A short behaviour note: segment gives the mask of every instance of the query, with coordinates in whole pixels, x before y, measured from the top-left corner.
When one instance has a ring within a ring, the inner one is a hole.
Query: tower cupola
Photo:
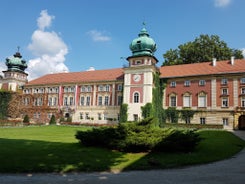
[[[145,27],[144,26],[138,35],[138,38],[136,38],[132,41],[130,45],[130,49],[132,52],[132,56],[153,56],[155,51],[157,50],[157,47],[155,41],[151,38],[150,37]]]
[[[8,68],[7,71],[11,71],[22,72],[24,73],[24,71],[27,67],[27,64],[25,60],[23,60],[21,55],[20,52],[16,52],[13,56],[14,57],[11,57],[7,58],[5,63]]]

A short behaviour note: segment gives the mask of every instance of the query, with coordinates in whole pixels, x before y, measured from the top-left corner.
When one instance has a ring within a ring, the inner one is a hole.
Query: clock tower
[[[130,47],[131,52],[132,50],[132,55],[127,58],[129,65],[127,68],[124,68],[124,94],[123,103],[128,104],[128,121],[137,121],[142,119],[141,112],[141,107],[147,103],[151,103],[153,96],[152,91],[154,87],[154,83],[153,79],[154,77],[154,73],[158,70],[155,64],[159,61],[154,57],[154,53],[156,50],[156,45],[153,39],[149,35],[144,26],[138,35],[138,37],[131,42]]]

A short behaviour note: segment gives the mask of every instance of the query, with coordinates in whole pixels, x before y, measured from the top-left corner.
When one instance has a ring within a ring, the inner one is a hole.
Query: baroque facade
[[[14,57],[6,60],[6,64],[8,68],[0,82],[0,89],[17,90],[20,85],[23,93],[23,108],[30,109],[26,111],[31,119],[36,120],[48,121],[52,114],[68,117],[71,117],[73,122],[84,123],[97,123],[101,124],[112,123],[117,123],[119,118],[120,106],[123,103],[128,105],[128,121],[142,120],[141,107],[147,103],[151,103],[153,98],[154,80],[154,74],[160,71],[160,80],[166,81],[166,86],[163,92],[163,108],[174,107],[178,109],[188,108],[197,111],[190,123],[203,124],[219,124],[224,126],[224,128],[245,129],[245,60],[237,60],[233,57],[228,61],[216,61],[215,59],[211,62],[170,66],[158,67],[156,65],[158,61],[154,54],[156,50],[156,45],[153,39],[149,35],[144,27],[130,45],[130,49],[133,54],[127,58],[129,66],[124,68],[78,72],[48,74],[34,80],[27,82],[27,75],[24,71],[26,67],[26,62],[22,60],[19,53],[15,54]]]

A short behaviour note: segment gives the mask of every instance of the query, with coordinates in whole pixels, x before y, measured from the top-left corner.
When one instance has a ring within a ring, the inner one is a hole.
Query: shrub
[[[149,118],[139,123],[126,123],[120,124],[116,127],[108,127],[94,128],[85,132],[86,131],[78,131],[75,136],[83,145],[88,146],[95,146],[107,148],[114,149],[125,152],[146,152],[151,151],[178,152],[189,152],[193,150],[200,140],[199,136],[196,132],[192,130],[188,130],[168,129],[155,128],[152,124],[154,124],[155,118]]]
[[[23,119],[23,123],[29,123],[30,122],[29,117],[28,115],[25,115]]]
[[[49,123],[50,125],[55,124],[56,124],[56,120],[54,115],[52,115],[50,120]]]

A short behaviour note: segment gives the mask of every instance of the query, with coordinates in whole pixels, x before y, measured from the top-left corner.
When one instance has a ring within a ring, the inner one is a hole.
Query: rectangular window
[[[187,80],[184,82],[184,86],[188,87],[189,85],[190,87],[190,82],[191,81]]]
[[[83,106],[84,106],[84,96],[81,96],[80,99],[80,105]]]
[[[241,107],[245,107],[245,99],[244,96],[241,100]]]
[[[102,116],[101,113],[98,113],[98,120],[102,120]]]
[[[183,106],[186,107],[190,107],[191,105],[191,97],[189,96],[184,96],[183,99]]]
[[[138,121],[139,117],[138,118],[138,114],[134,114],[133,117],[134,117],[134,121]]]
[[[224,126],[228,126],[228,118],[223,118],[222,121]]]
[[[74,102],[73,101],[73,97],[70,97],[69,103],[70,101],[69,105],[72,106]]]
[[[228,79],[224,78],[221,80],[221,84],[223,85],[227,85],[228,83]]]
[[[117,99],[117,104],[118,106],[122,104],[123,97],[122,96],[118,96]]]
[[[241,88],[241,94],[245,94],[245,88]]]
[[[110,85],[106,85],[105,87],[105,91],[110,91]]]
[[[228,107],[228,98],[222,98],[222,107]]]
[[[228,95],[228,89],[227,88],[223,88],[222,91],[222,95]]]
[[[98,87],[98,91],[103,91],[104,88],[103,85],[101,85]]]
[[[80,119],[83,119],[83,113],[80,112]]]
[[[176,100],[176,96],[171,96],[170,99],[170,106],[172,107],[176,107],[177,105]]]
[[[203,86],[207,83],[206,82],[205,80],[199,80],[199,86]]]
[[[88,120],[90,119],[89,114],[90,113],[86,113],[85,115],[85,119]]]
[[[52,106],[52,97],[50,97],[48,101],[48,106]]]
[[[170,87],[176,87],[176,81],[172,81],[170,84]]]
[[[241,78],[240,82],[241,84],[245,84],[245,78]]]
[[[198,107],[206,107],[206,96],[199,96],[198,99]]]
[[[67,106],[68,104],[68,98],[66,97],[64,97],[64,106]]]
[[[105,96],[104,101],[104,105],[107,106],[109,105],[109,96]]]
[[[57,104],[57,98],[55,96],[53,99],[53,105],[56,106]]]
[[[202,125],[206,124],[206,118],[201,117],[200,120],[200,124],[204,124]]]
[[[120,83],[118,86],[118,91],[122,91],[122,85]]]
[[[86,99],[86,106],[90,106],[90,96],[87,96]]]
[[[98,99],[98,105],[101,106],[102,106],[102,96],[99,96]]]

